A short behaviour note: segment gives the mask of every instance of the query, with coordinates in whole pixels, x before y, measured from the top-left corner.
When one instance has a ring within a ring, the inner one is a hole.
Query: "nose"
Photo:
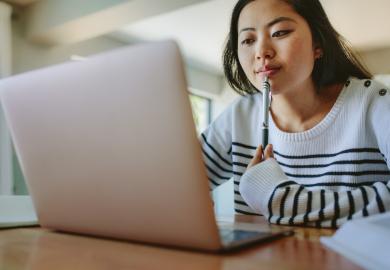
[[[257,46],[256,50],[256,54],[255,56],[257,60],[259,60],[272,59],[275,55],[275,51],[269,41],[265,40],[259,40]]]

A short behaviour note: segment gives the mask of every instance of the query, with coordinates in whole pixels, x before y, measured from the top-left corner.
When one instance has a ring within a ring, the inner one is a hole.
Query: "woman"
[[[336,227],[350,219],[390,211],[390,175],[388,158],[390,153],[390,94],[384,86],[371,79],[371,75],[362,65],[331,25],[319,1],[315,0],[239,0],[233,11],[230,30],[224,54],[224,68],[227,79],[232,88],[243,96],[226,110],[202,135],[203,152],[212,189],[233,177],[234,181],[235,212],[246,214],[264,214],[272,224],[302,225],[322,227]],[[262,100],[260,91],[265,75],[269,78],[272,94],[270,109],[269,145],[263,150],[261,146]]]

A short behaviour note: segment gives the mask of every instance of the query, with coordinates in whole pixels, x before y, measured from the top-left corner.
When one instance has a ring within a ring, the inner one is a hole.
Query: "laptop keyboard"
[[[224,228],[219,230],[220,236],[222,240],[223,243],[230,243],[243,240],[250,239],[255,237],[259,237],[262,235],[270,237],[270,232],[249,231],[240,230],[234,229],[226,229]]]

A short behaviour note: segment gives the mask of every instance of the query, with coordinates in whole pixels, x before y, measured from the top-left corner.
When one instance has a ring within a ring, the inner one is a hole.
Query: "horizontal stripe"
[[[234,165],[241,167],[245,167],[245,168],[250,164],[248,163],[249,164],[238,162],[233,162],[233,166]]]
[[[204,134],[202,133],[201,135],[204,141],[215,154],[222,160],[227,164],[231,166],[232,166],[232,164],[221,156],[214,148],[207,140]]]
[[[228,173],[234,173],[231,170],[224,168],[217,162],[202,148],[202,150],[206,157],[221,170]]]
[[[210,178],[207,179],[213,184],[213,185],[217,187],[217,186],[222,185],[218,183],[214,180]]]
[[[241,147],[249,149],[256,150],[257,148],[258,147],[252,146],[251,146],[241,143],[236,142],[232,142],[232,145]]]
[[[320,154],[306,155],[298,156],[288,155],[282,154],[277,151],[274,150],[274,154],[288,159],[302,159],[317,158],[330,157],[334,157],[341,154],[350,153],[360,153],[364,152],[369,153],[380,153],[379,149],[375,148],[356,148],[352,149],[349,149],[341,151],[336,153],[330,154]]]
[[[282,166],[282,167],[295,168],[321,168],[328,167],[332,165],[335,165],[342,164],[344,165],[349,164],[387,164],[383,161],[385,160],[343,160],[339,161],[336,161],[331,163],[325,164],[302,165],[292,165],[283,163],[278,161],[278,164]]]
[[[264,215],[249,212],[238,209],[235,209],[235,212],[247,215],[262,216]]]
[[[222,176],[220,175],[212,169],[206,164],[206,166],[209,172],[210,172],[219,178],[224,180],[228,180],[232,177],[228,176]]]
[[[376,183],[380,182],[386,185],[386,184],[390,182],[384,181],[378,181],[372,182],[374,181],[364,182],[355,183],[345,182],[321,182],[306,184],[299,184],[296,182],[292,181],[282,182],[281,187],[279,184],[275,189],[286,186],[287,185],[301,185],[305,187],[325,186],[330,187],[334,186],[341,187],[339,186],[352,187],[371,186]],[[239,182],[238,181],[234,181],[235,186],[239,186]],[[237,193],[235,190],[235,194],[241,194],[237,191]],[[389,191],[390,193],[390,189],[389,187]]]
[[[300,165],[294,165],[283,163],[279,161],[277,161],[280,166],[290,168],[321,168],[328,167],[332,165],[338,165],[342,164],[342,165],[369,164],[381,164],[386,165],[386,163],[384,160],[372,159],[365,159],[363,160],[346,160],[336,161],[331,163],[325,164],[320,164]],[[234,162],[233,161],[233,165],[246,168],[249,164],[250,163]],[[237,155],[247,157],[249,158],[249,155],[241,154],[243,153],[238,153],[236,152]]]
[[[222,179],[225,179],[226,180],[231,178],[231,176],[227,177],[228,176],[221,176],[212,169],[210,167],[207,163],[205,165],[209,171],[218,177]],[[234,175],[242,176],[243,174],[244,173],[233,171],[224,171],[230,173]]]
[[[246,202],[237,200],[236,198],[234,201],[234,203],[242,205],[249,207],[249,206]]]
[[[380,153],[384,158],[384,156],[380,151],[378,148],[353,148],[351,149],[347,149],[336,153],[330,154],[322,154],[308,155],[296,156],[283,154],[275,150],[274,149],[274,154],[278,155],[285,158],[294,159],[316,158],[321,157],[333,157],[341,154],[350,153],[359,153],[363,152],[374,153]],[[232,142],[232,145],[242,147],[248,149],[255,150],[258,148],[257,147],[237,142]]]
[[[253,157],[252,155],[245,154],[238,152],[232,152],[232,156],[239,156],[244,157],[250,159],[254,158]]]
[[[310,174],[312,175],[297,174],[285,173],[287,176],[295,178],[317,178],[319,177],[331,175],[336,176],[354,176],[373,175],[390,175],[390,171],[365,171],[351,172],[345,171],[347,172],[328,172],[321,174]]]
[[[283,182],[277,185],[274,190],[278,189],[279,188],[285,187],[285,186],[297,184],[296,185],[299,183],[292,181],[285,181],[287,182]]]
[[[286,186],[287,185],[301,185],[305,187],[324,186],[330,187],[335,186],[355,187],[368,186],[373,186],[374,184],[379,182],[384,184],[388,183],[387,181],[363,182],[358,183],[340,182],[322,182],[306,184],[299,184],[293,181],[287,181],[289,182],[284,182],[282,187]],[[275,189],[279,188],[279,186],[278,185]]]
[[[236,194],[233,196],[234,200],[238,200],[237,201],[246,203],[242,196]],[[241,203],[237,203],[242,205],[244,204]],[[246,204],[247,207],[250,207],[248,206],[250,205]]]

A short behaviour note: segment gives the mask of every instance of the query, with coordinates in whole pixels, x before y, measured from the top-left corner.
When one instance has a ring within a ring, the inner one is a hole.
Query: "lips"
[[[265,65],[265,66],[259,69],[255,70],[255,73],[261,75],[262,77],[267,76],[271,76],[277,73],[281,68],[280,66],[272,65]]]

